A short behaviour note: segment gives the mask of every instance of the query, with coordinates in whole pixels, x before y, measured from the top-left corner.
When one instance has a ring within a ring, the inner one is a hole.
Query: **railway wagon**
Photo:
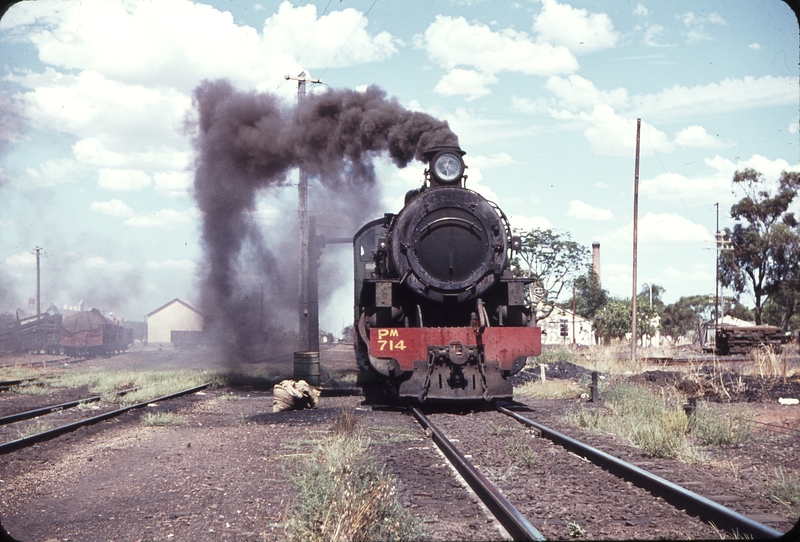
[[[64,354],[72,356],[89,356],[108,355],[128,350],[133,341],[133,329],[124,327],[106,318],[97,308],[71,315],[63,319],[61,329],[61,347]]]
[[[401,212],[368,222],[354,235],[355,295],[355,351],[361,369],[372,372],[398,397],[420,401],[488,401],[512,399],[513,391],[509,378],[524,367],[528,357],[541,354],[541,333],[526,302],[525,290],[534,279],[512,277],[510,266],[512,252],[519,249],[520,238],[513,236],[507,217],[498,206],[466,187],[464,151],[457,147],[433,147],[423,154],[428,162],[422,187],[408,192]]]

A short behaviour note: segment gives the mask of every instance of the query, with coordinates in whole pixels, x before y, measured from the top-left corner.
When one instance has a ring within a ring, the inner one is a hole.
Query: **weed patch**
[[[160,427],[167,426],[174,426],[181,425],[184,421],[181,417],[173,413],[167,412],[158,412],[145,414],[143,421],[144,425],[149,426],[156,426]]]
[[[316,541],[408,540],[418,538],[421,533],[421,526],[400,504],[395,495],[395,480],[372,460],[368,452],[370,441],[361,431],[349,436],[333,434],[317,444],[309,459],[302,462],[290,479],[296,490],[296,496],[287,511],[287,534],[291,540]]]
[[[50,423],[40,420],[38,420],[22,428],[18,429],[17,432],[19,438],[26,438],[50,430],[54,427]]]
[[[539,457],[537,453],[532,448],[530,442],[530,437],[526,434],[518,434],[510,439],[507,445],[506,450],[508,455],[511,459],[512,464],[518,467],[528,469],[532,468],[538,463]]]
[[[724,413],[710,407],[705,403],[700,403],[689,421],[689,431],[700,445],[705,446],[738,445],[747,441],[751,434],[752,428],[752,418],[746,415],[744,411],[740,409],[730,413]]]
[[[657,397],[644,387],[630,383],[620,383],[610,389],[606,394],[606,409],[593,411],[582,410],[567,417],[568,421],[581,427],[614,434],[625,437],[635,446],[640,448],[649,456],[675,459],[686,462],[694,462],[700,460],[701,456],[687,441],[685,436],[689,428],[689,423],[680,405],[663,397]]]
[[[800,475],[785,472],[781,466],[773,470],[773,477],[770,482],[766,492],[767,497],[773,501],[788,507],[795,513],[800,512]]]
[[[543,382],[537,381],[531,381],[515,388],[514,393],[523,396],[534,398],[546,398],[550,399],[557,398],[579,398],[581,394],[586,390],[574,382],[566,380],[551,380]]]

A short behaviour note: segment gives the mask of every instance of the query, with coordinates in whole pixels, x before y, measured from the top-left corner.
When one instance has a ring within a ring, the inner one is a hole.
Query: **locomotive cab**
[[[525,287],[531,280],[512,278],[510,268],[511,251],[518,246],[518,240],[512,237],[507,218],[495,204],[465,187],[464,151],[457,147],[434,147],[424,154],[428,162],[423,187],[407,194],[406,203],[401,211],[366,224],[354,237],[356,294],[355,303],[356,349],[360,364],[378,373],[400,396],[423,401],[430,399],[443,400],[510,399],[513,392],[508,378],[524,367],[527,356],[540,354],[540,330],[532,325],[532,312],[525,304]]]

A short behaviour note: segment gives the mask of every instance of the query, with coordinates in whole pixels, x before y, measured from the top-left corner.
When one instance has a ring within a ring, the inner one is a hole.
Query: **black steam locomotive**
[[[509,377],[524,368],[527,357],[541,354],[541,332],[525,302],[525,288],[533,279],[512,278],[510,267],[511,251],[519,249],[519,239],[512,236],[507,218],[498,206],[465,187],[463,152],[459,147],[435,147],[424,153],[428,163],[422,188],[407,192],[403,209],[397,214],[388,214],[363,226],[354,237],[356,355],[360,366],[377,374],[400,397],[418,400],[483,400],[510,399],[513,393]]]

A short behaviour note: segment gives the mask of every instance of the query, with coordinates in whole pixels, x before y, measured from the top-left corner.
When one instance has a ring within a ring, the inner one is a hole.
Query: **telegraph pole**
[[[720,240],[721,242],[719,227],[719,202],[715,203],[716,211],[716,221],[715,244],[715,256],[716,254],[715,262],[715,336],[716,336],[719,320],[719,258]]]
[[[41,311],[40,310],[40,255],[42,248],[38,246],[34,248],[36,259],[36,309],[37,319],[40,318]]]
[[[309,227],[307,207],[308,177],[307,173],[301,164],[299,170],[298,196],[299,232],[299,249],[300,253],[299,276],[299,350],[306,352],[311,350],[309,296]],[[297,105],[299,110],[302,106],[306,92],[306,82],[321,83],[321,79],[310,79],[304,71],[295,77],[286,75],[285,80],[298,80]]]
[[[636,363],[637,322],[637,308],[636,304],[637,288],[637,249],[638,227],[638,195],[639,173],[640,137],[641,118],[637,118],[636,148],[635,159],[634,209],[633,212],[633,258],[632,273],[633,277],[632,290],[632,327],[631,350],[631,358],[633,363]]]

